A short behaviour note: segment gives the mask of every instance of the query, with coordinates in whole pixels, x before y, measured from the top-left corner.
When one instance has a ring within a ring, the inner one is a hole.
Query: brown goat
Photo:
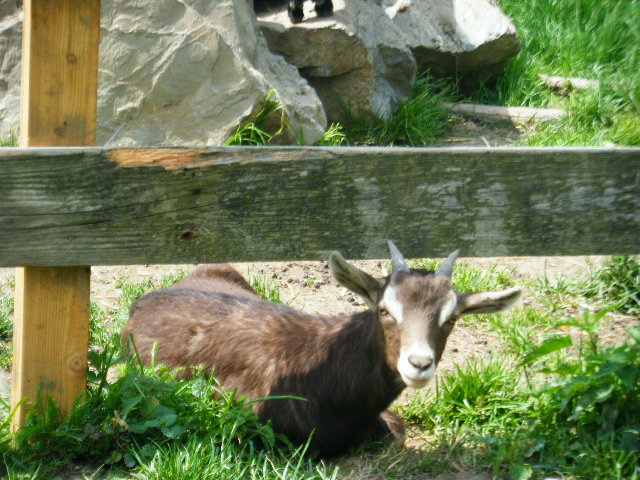
[[[254,403],[254,412],[263,421],[271,421],[275,430],[285,434],[292,442],[303,443],[313,434],[309,451],[315,456],[332,456],[344,453],[371,432],[385,433],[402,431],[402,420],[385,410],[404,388],[424,386],[433,375],[455,321],[462,314],[504,311],[521,295],[518,287],[499,292],[461,293],[452,288],[450,277],[457,251],[447,259],[437,272],[410,269],[393,243],[389,242],[392,258],[392,274],[384,279],[376,279],[349,264],[335,251],[330,258],[331,272],[338,282],[364,299],[369,309],[352,315],[325,317],[302,313],[287,306],[262,300],[238,272],[228,265],[208,265],[200,267],[173,287],[147,294],[133,305],[130,319],[123,332],[124,339],[132,335],[142,361],[149,363],[156,343],[155,360],[173,368],[202,365],[214,374],[224,388],[252,398],[275,396],[294,396],[306,399],[274,399]],[[186,368],[180,375],[189,376]]]

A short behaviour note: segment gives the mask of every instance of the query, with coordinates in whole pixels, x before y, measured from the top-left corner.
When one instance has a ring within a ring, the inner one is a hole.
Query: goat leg
[[[405,428],[403,418],[388,410],[384,410],[379,416],[373,429],[373,440],[391,440],[395,443],[402,445],[404,444],[405,436]]]
[[[295,24],[295,23],[299,23],[303,20],[304,16],[303,4],[303,0],[291,0],[288,4],[288,14],[291,22]]]
[[[315,4],[314,8],[316,13],[320,17],[327,17],[333,15],[333,5],[332,0],[314,0]]]

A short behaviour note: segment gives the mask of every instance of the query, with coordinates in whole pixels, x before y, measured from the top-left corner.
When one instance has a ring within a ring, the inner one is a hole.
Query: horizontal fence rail
[[[334,249],[351,258],[386,258],[386,239],[393,239],[408,257],[442,256],[459,247],[466,256],[555,255],[640,253],[640,148],[601,149],[577,148],[392,148],[256,147],[111,149],[78,147],[74,148],[0,148],[0,266],[45,266],[323,259]]]

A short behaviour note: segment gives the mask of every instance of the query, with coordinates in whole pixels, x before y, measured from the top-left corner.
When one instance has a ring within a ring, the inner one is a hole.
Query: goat
[[[497,292],[458,293],[453,287],[450,278],[458,251],[451,254],[437,271],[411,270],[396,246],[389,240],[393,272],[383,280],[374,278],[350,264],[337,252],[331,254],[329,263],[332,274],[338,283],[362,297],[369,309],[355,314],[327,317],[302,313],[288,306],[262,300],[238,272],[228,265],[207,265],[199,267],[175,286],[147,294],[132,306],[130,319],[123,331],[123,339],[132,338],[142,361],[149,363],[155,346],[155,359],[172,368],[202,365],[218,379],[222,387],[253,399],[274,396],[302,397],[260,400],[252,405],[260,421],[271,421],[275,430],[286,435],[293,443],[305,443],[311,436],[310,453],[316,457],[329,457],[343,454],[372,432],[400,435],[403,431],[402,420],[386,409],[405,387],[422,387],[433,377],[456,319],[465,314],[497,312],[510,307],[520,296],[519,287]],[[192,373],[186,368],[179,375],[187,377]]]
[[[290,21],[295,24],[301,22],[304,18],[304,0],[289,0],[287,3],[287,8]],[[333,14],[333,0],[313,0],[315,4],[314,9],[318,17],[327,17]],[[280,2],[277,0],[254,0],[254,9],[257,11],[261,11],[268,10],[270,6],[277,6]]]

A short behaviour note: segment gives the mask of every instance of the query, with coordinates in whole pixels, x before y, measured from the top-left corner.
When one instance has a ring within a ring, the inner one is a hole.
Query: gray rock
[[[97,139],[97,144],[113,146],[184,145],[219,145],[232,136],[238,126],[252,120],[271,91],[275,90],[283,105],[285,115],[296,136],[308,143],[318,140],[326,129],[326,117],[318,96],[293,66],[271,53],[257,26],[250,0],[153,0],[114,0],[102,3]],[[19,128],[22,13],[16,10],[14,1],[0,1],[0,11],[10,14],[0,19],[0,135],[5,136]]]
[[[15,2],[1,2],[0,7],[0,22],[0,137],[5,138],[11,134],[18,132],[20,112],[21,55],[22,41],[22,13],[15,8]]]
[[[383,9],[375,3],[363,0],[334,0],[334,16],[327,18],[316,17],[312,2],[305,2],[305,21],[295,25],[291,23],[285,10],[268,13],[260,13],[258,17],[259,24],[273,52],[283,55],[285,59],[297,67],[319,94],[330,120],[338,120],[342,117],[341,102],[355,112],[362,111],[385,117],[393,113],[400,102],[408,97],[415,78],[416,70],[415,62],[401,32],[385,14]]]
[[[520,44],[515,27],[493,0],[383,0],[383,5],[388,16],[405,34],[406,40],[416,59],[420,71],[430,69],[435,75],[450,75],[458,73],[479,73],[485,75],[501,71],[507,59],[519,52]]]
[[[103,4],[97,135],[99,144],[124,146],[143,145],[218,145],[228,139],[239,125],[251,120],[262,106],[270,90],[276,90],[292,128],[309,143],[320,139],[326,126],[326,120],[322,106],[314,91],[296,71],[281,58],[270,53],[264,40],[255,33],[257,29],[250,0],[156,0],[152,3],[142,0],[114,0]]]

